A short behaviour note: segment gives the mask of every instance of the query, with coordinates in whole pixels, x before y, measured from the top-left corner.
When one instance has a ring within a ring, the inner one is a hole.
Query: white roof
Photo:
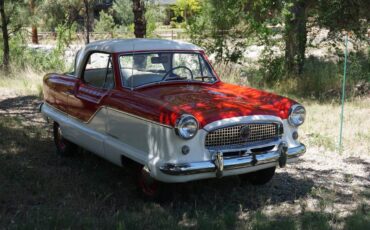
[[[75,72],[76,76],[80,76],[82,70],[81,63],[83,63],[87,53],[96,51],[112,53],[126,52],[139,51],[149,51],[172,50],[179,50],[198,51],[203,49],[193,44],[181,41],[172,40],[156,39],[120,39],[102,40],[93,42],[88,44],[83,48],[79,52],[76,57],[75,64]]]
[[[85,46],[84,51],[103,51],[111,53],[118,52],[145,51],[156,50],[202,50],[201,48],[193,44],[181,41],[170,40],[158,39],[114,39],[110,40],[103,40],[90,43]]]

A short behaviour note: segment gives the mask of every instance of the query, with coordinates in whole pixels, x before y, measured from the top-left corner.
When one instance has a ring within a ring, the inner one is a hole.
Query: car
[[[88,44],[77,53],[73,72],[61,74],[53,73],[47,74],[43,79],[43,90],[44,100],[40,110],[47,119],[53,121],[53,131],[57,154],[64,156],[72,155],[81,147],[123,168],[130,161],[139,167],[138,179],[140,192],[148,198],[158,198],[167,184],[238,175],[243,183],[264,184],[271,180],[277,166],[283,167],[288,163],[294,162],[306,151],[306,147],[298,139],[298,128],[305,120],[306,111],[302,105],[291,99],[249,87],[230,84],[222,81],[214,70],[203,49],[195,45],[179,41],[155,39],[118,39],[98,41]]]

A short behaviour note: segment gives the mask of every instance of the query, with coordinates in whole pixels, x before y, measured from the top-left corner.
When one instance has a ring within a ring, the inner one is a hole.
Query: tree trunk
[[[90,16],[89,12],[90,14],[89,0],[84,0],[85,12],[85,42],[86,44],[90,43],[90,35],[89,37],[90,29]]]
[[[6,74],[9,73],[10,66],[9,63],[10,58],[9,55],[9,40],[8,25],[8,21],[5,14],[4,0],[0,0],[0,15],[2,24],[1,25],[3,40],[3,60],[2,67]]]
[[[146,35],[146,27],[145,12],[145,8],[144,1],[142,0],[133,0],[133,4],[134,22],[134,33],[136,38],[144,38]]]
[[[39,43],[38,40],[38,36],[37,27],[35,23],[32,26],[32,42],[33,44],[37,44]],[[35,0],[29,0],[29,4],[31,15],[34,16],[35,14]]]
[[[38,31],[36,26],[34,25],[32,25],[32,43],[35,44],[39,44],[38,37]]]
[[[301,75],[303,71],[304,64],[305,58],[305,53],[307,38],[307,5],[304,0],[296,1],[290,10],[290,14],[285,18],[285,35],[284,37],[286,46],[285,51],[285,64],[286,70],[288,75]]]

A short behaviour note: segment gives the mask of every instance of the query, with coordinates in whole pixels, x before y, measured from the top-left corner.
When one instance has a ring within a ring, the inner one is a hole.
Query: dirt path
[[[0,226],[21,227],[24,222],[26,226],[75,227],[97,223],[95,227],[104,226],[117,226],[117,219],[122,219],[127,228],[185,227],[220,226],[238,228],[258,227],[261,221],[268,224],[285,226],[290,223],[297,227],[307,224],[314,227],[345,228],[352,219],[367,227],[370,223],[370,160],[368,152],[362,156],[341,155],[313,146],[308,146],[308,150],[298,163],[278,170],[272,181],[266,185],[258,187],[241,184],[238,177],[234,177],[194,182],[175,186],[172,201],[162,204],[150,204],[137,197],[133,175],[129,170],[116,167],[94,156],[84,153],[76,158],[62,159],[54,154],[54,147],[48,126],[37,111],[37,106],[40,101],[37,97],[17,95],[10,90],[0,90],[0,97]]]

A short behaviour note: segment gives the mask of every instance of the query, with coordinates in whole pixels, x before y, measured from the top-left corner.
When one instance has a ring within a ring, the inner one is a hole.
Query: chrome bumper
[[[275,162],[283,167],[288,160],[288,163],[290,159],[296,158],[300,156],[305,153],[306,149],[305,144],[298,145],[300,146],[289,148],[284,148],[284,146],[280,147],[276,151],[272,151],[260,154],[231,158],[223,158],[219,152],[215,155],[214,160],[198,162],[184,163],[177,164],[167,163],[160,167],[160,170],[164,173],[170,175],[187,175],[212,172],[215,172],[217,176],[222,176],[222,171],[251,167]]]

